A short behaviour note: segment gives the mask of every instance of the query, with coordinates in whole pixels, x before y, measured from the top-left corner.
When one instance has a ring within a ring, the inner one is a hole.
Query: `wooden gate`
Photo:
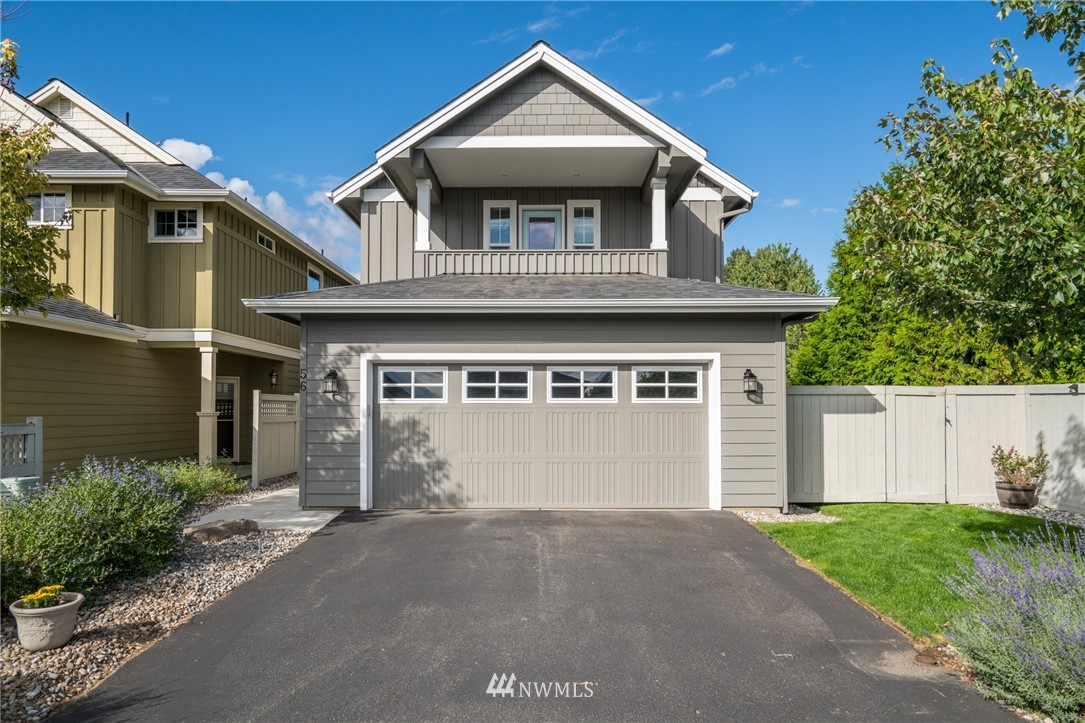
[[[298,472],[299,441],[299,394],[281,395],[263,393],[256,389],[253,394],[252,482],[254,488],[263,480]]]

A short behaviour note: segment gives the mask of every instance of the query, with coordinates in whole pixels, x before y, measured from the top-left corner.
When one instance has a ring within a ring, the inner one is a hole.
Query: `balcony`
[[[668,276],[667,250],[634,249],[628,250],[574,251],[488,251],[482,250],[416,251],[416,260],[421,256],[423,276],[450,275],[575,275],[637,273],[663,277]]]

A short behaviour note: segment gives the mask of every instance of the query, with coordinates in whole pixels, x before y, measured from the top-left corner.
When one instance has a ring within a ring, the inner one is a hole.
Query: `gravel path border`
[[[826,523],[838,522],[840,518],[824,514],[812,509],[791,503],[788,514],[784,514],[780,512],[755,510],[731,510],[737,515],[751,524],[760,522],[781,523],[809,522]]]
[[[975,503],[970,506],[991,511],[1037,518],[1053,522],[1085,528],[1085,513],[1080,513],[1064,511],[1042,506],[1038,506],[1028,509],[1007,508],[995,503]]]
[[[101,593],[91,606],[84,607],[79,614],[75,635],[65,647],[31,654],[19,645],[14,621],[9,615],[0,624],[0,721],[14,722],[42,720],[68,701],[90,690],[133,657],[308,539],[310,532],[263,530],[255,533],[210,543],[184,542],[171,562],[161,572],[143,579],[120,583]],[[296,473],[265,482],[261,487],[218,497],[199,505],[193,512],[192,519],[231,505],[253,500],[297,483]]]

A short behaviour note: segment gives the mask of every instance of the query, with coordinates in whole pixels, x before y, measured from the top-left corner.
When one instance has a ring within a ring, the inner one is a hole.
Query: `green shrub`
[[[946,634],[981,679],[980,692],[989,697],[1007,701],[1020,707],[1043,711],[1057,721],[1078,721],[1085,712],[1085,531],[1058,534],[1050,527],[1021,536],[1011,533],[1009,539],[988,538],[985,551],[972,550],[973,566],[963,567],[945,583],[968,603],[967,609],[955,616]]]
[[[229,461],[220,459],[208,464],[200,464],[194,460],[181,458],[176,460],[149,464],[148,469],[155,474],[173,491],[180,495],[186,506],[194,505],[206,497],[239,492],[245,488],[245,483],[236,476]]]
[[[58,472],[48,484],[41,485],[28,495],[0,503],[0,590],[5,604],[46,584],[63,584],[67,590],[89,593],[102,583],[152,574],[160,569],[180,542],[180,531],[185,520],[186,503],[181,494],[142,464],[87,458],[79,469]]]

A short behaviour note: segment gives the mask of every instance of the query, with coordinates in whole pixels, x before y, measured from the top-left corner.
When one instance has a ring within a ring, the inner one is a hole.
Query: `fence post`
[[[39,481],[44,483],[43,474],[43,444],[44,440],[43,417],[39,416],[27,417],[27,422],[33,425],[35,429],[34,440],[34,452],[35,474]]]
[[[261,391],[257,389],[253,391],[253,410],[252,417],[253,423],[252,446],[251,456],[252,458],[251,468],[250,487],[255,489],[259,483],[259,467],[260,451],[259,447],[260,429],[261,405]]]

